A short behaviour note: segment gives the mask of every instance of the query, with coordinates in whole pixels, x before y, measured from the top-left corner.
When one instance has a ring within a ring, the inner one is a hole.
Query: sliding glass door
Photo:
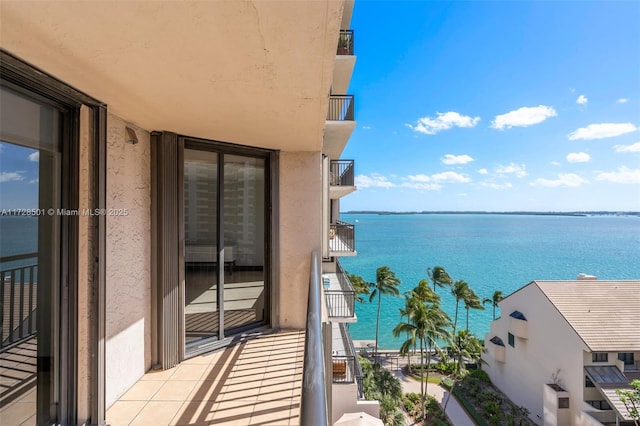
[[[186,141],[183,158],[182,204],[184,235],[184,261],[182,266],[184,275],[184,329],[187,354],[200,352],[221,339],[266,322],[266,253],[265,244],[267,232],[266,221],[266,187],[267,159],[263,156],[240,153],[225,149],[220,145],[210,145]]]
[[[62,199],[62,133],[64,121],[63,112],[48,102],[34,95],[3,85],[0,89],[1,124],[0,129],[0,206],[2,213],[0,223],[0,424],[32,425],[57,423],[62,398],[60,386],[61,366],[61,306],[60,287],[61,265],[61,218],[58,213]]]

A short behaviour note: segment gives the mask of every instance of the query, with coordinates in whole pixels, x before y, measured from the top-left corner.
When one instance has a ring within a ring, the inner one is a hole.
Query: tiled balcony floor
[[[222,350],[190,359],[169,370],[147,373],[107,411],[107,424],[112,426],[131,425],[151,426],[162,425],[298,425],[299,418],[305,336],[303,331],[287,331],[263,335]]]

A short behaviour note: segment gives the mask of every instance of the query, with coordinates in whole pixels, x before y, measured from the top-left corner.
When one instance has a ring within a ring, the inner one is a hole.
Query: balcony
[[[332,383],[339,385],[356,384],[357,399],[364,399],[362,384],[363,375],[351,337],[346,324],[341,323],[339,324],[333,324],[332,335]]]
[[[327,115],[327,121],[354,121],[354,95],[330,95],[329,103],[329,107]]]
[[[346,93],[349,87],[356,59],[354,52],[354,35],[353,30],[341,30],[338,41],[332,84],[332,90],[336,93]]]
[[[114,425],[138,424],[149,425],[168,424],[172,425],[217,424],[261,424],[296,425],[300,424],[305,338],[305,331],[283,331],[276,333],[249,337],[226,349],[191,358],[168,370],[150,370],[109,408],[106,414],[107,423]]]
[[[329,234],[329,254],[331,257],[346,256],[353,256],[357,255],[355,248],[355,229],[354,225],[341,221],[337,221],[336,223],[330,225]]]
[[[340,33],[338,42],[337,55],[354,55],[354,30],[340,30]]]
[[[331,160],[329,177],[330,181],[330,199],[338,199],[356,190],[354,178],[354,160]]]
[[[356,322],[357,320],[355,313],[355,292],[349,278],[342,268],[339,262],[336,262],[336,273],[324,274],[323,279],[325,288],[324,292],[328,315],[331,320],[337,322]]]
[[[323,143],[323,153],[330,158],[339,158],[356,125],[354,118],[354,95],[331,95],[329,98]],[[333,90],[338,90],[334,79]],[[344,87],[345,92],[348,87]]]
[[[514,335],[519,338],[528,339],[528,322],[526,318],[520,311],[515,311],[510,314],[509,331]]]

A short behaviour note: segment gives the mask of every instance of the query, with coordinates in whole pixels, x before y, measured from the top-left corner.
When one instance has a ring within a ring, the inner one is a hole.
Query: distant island
[[[405,212],[383,211],[347,211],[340,214],[363,214],[386,215],[417,215],[440,214],[451,214],[464,215],[471,214],[476,215],[480,214],[491,215],[527,215],[550,216],[574,216],[578,217],[593,216],[633,216],[640,217],[640,212],[630,211],[626,212],[614,211],[586,211],[564,212],[547,212],[525,211],[506,211],[502,212],[480,211],[413,211]]]

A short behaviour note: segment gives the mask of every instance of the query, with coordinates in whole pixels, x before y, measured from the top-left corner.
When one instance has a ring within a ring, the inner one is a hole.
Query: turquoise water
[[[388,215],[342,214],[340,219],[356,225],[356,243],[357,257],[342,257],[340,261],[347,272],[363,276],[368,281],[375,281],[375,268],[388,265],[402,281],[400,289],[401,293],[409,290],[426,277],[426,268],[438,265],[443,266],[454,280],[465,280],[480,297],[491,297],[495,290],[501,290],[505,296],[533,280],[573,280],[579,272],[595,275],[600,279],[640,279],[640,218],[628,216],[590,216],[586,217],[505,215]],[[403,339],[394,339],[390,331],[400,320],[398,309],[404,305],[404,299],[384,295],[382,302],[380,333],[380,346],[388,349],[399,348]],[[363,303],[356,306],[358,322],[349,326],[353,339],[375,339],[376,303]],[[484,311],[470,311],[469,322],[471,331],[481,338],[488,331],[493,309],[488,303]],[[442,297],[442,308],[453,318],[455,310],[455,300],[447,288],[437,290]],[[461,305],[457,328],[465,325],[465,311]]]

